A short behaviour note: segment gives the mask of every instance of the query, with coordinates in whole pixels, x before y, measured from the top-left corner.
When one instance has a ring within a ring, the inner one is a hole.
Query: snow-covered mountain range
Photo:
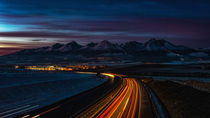
[[[52,53],[57,52],[61,53],[66,52],[72,53],[70,52],[80,52],[89,50],[90,51],[104,51],[112,53],[120,52],[124,52],[128,53],[133,52],[139,52],[143,51],[154,52],[175,52],[180,51],[178,52],[185,51],[183,52],[190,51],[194,51],[196,50],[183,46],[178,46],[171,43],[167,41],[163,40],[160,40],[152,39],[144,43],[140,43],[135,41],[132,41],[121,44],[112,43],[106,40],[102,41],[98,43],[94,43],[92,42],[84,46],[77,43],[78,42],[73,41],[67,44],[63,44],[57,43],[51,46],[32,49],[25,49],[18,52],[12,54],[27,54],[46,53]]]
[[[121,61],[126,59],[133,60],[142,60],[157,61],[168,60],[166,61],[175,60],[180,60],[203,59],[209,59],[210,52],[209,49],[194,49],[183,46],[175,45],[165,40],[160,40],[152,39],[144,43],[137,42],[135,41],[131,41],[121,44],[113,43],[106,40],[96,43],[92,42],[86,45],[81,45],[74,41],[70,42],[71,43],[63,44],[57,43],[51,46],[44,47],[31,49],[25,49],[18,52],[14,53],[4,56],[4,57],[17,58],[21,58],[26,57],[31,59],[29,60],[33,60],[34,58],[38,58],[40,61],[40,55],[44,58],[49,60],[48,57],[57,58],[67,59],[67,60],[71,59],[78,60],[78,57],[80,61],[87,60],[85,61],[101,59],[104,60],[116,60]],[[33,56],[33,59],[29,58]]]

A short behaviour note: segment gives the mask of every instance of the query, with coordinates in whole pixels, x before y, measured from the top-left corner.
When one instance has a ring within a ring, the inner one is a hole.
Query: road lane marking
[[[23,109],[19,111],[14,112],[3,116],[1,116],[1,118],[5,118],[15,114],[23,112],[37,107],[40,105],[34,105],[36,106],[32,106],[25,109]]]
[[[105,112],[103,112],[103,114],[98,118],[103,118],[107,113],[107,111],[108,113],[110,109],[115,105],[117,101],[125,95],[126,92],[127,94],[128,87],[126,86],[120,96],[107,108]]]
[[[117,107],[115,108],[110,116],[113,116],[116,112],[116,111],[120,109],[120,105],[121,107],[123,105],[123,101],[127,100],[126,99],[126,96],[128,100],[129,96],[131,96],[132,91],[130,87],[128,87],[129,89],[125,95],[123,99],[122,97],[122,99]],[[130,84],[132,83],[128,83]],[[129,85],[129,86],[130,86],[131,85]],[[126,105],[126,107],[127,107],[127,106]]]
[[[29,114],[27,115],[26,115],[20,118],[26,118],[30,116]]]
[[[37,115],[36,115],[30,118],[36,118],[40,116],[39,114]]]
[[[127,85],[127,81],[125,80],[123,80],[122,84],[109,94],[94,105],[89,107],[89,108],[80,114],[81,115],[76,116],[76,118],[87,117],[98,117],[113,103],[116,98],[117,100],[117,96],[119,96],[126,87]]]
[[[27,105],[13,109],[3,112],[0,113],[0,115],[1,115],[11,112],[21,109],[23,109],[23,108],[31,106],[32,105]]]
[[[136,110],[137,106],[138,92],[138,84],[136,80],[134,78],[133,82],[134,80],[135,87],[134,91],[136,96],[134,97],[136,97],[135,100],[134,105],[134,109],[132,114],[132,118],[134,117]],[[136,92],[135,90],[136,88]]]

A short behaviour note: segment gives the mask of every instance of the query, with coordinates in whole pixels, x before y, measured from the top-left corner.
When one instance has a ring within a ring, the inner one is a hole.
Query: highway
[[[149,96],[147,92],[141,83],[141,81],[134,78],[125,78],[120,75],[104,73],[102,73],[103,75],[108,76],[111,78],[105,85],[101,86],[93,91],[94,90],[90,90],[90,91],[75,97],[56,103],[53,105],[40,109],[24,114],[18,117],[25,118],[35,118],[37,117],[50,118],[54,117],[65,118],[73,117],[80,118],[125,118],[123,117],[130,118],[154,118],[154,114],[153,110]],[[115,76],[119,77],[119,75],[121,79],[115,79],[114,80]]]
[[[95,117],[100,118],[119,118],[123,117],[130,118],[140,118],[142,117],[151,118],[155,117],[153,115],[151,106],[147,95],[145,95],[146,93],[139,81],[133,78],[124,78],[122,84],[118,88],[113,91],[108,95],[99,101],[95,104],[90,107],[83,112],[76,116],[76,118],[91,118]]]

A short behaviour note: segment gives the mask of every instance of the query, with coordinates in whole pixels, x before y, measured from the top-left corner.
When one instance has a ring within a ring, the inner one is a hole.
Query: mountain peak
[[[144,46],[143,44],[136,41],[128,41],[130,42],[126,42],[123,46],[123,47],[125,50],[126,51],[130,53],[135,53],[142,50]]]
[[[107,40],[104,40],[102,41],[96,45],[94,47],[95,50],[121,50],[121,47],[119,45],[115,44],[112,43]]]
[[[104,40],[99,43],[101,44],[113,44],[107,40]]]
[[[77,42],[73,40],[74,41],[72,41],[67,44],[77,44]]]
[[[89,47],[93,47],[97,45],[97,43],[91,42],[86,45]]]
[[[75,41],[72,41],[69,43],[65,45],[68,46],[82,46],[80,45]]]
[[[148,51],[162,51],[175,50],[179,50],[178,46],[176,46],[169,42],[163,39],[159,40],[153,38],[153,39],[150,40],[145,43],[145,49]]]
[[[160,51],[161,53],[165,52],[163,53],[173,52],[181,54],[182,52],[183,54],[186,53],[193,52],[193,50],[189,48],[182,46],[177,46],[167,41],[163,40],[152,39],[144,43],[142,43],[135,41],[130,41],[125,43],[121,45],[113,43],[107,40],[104,40],[98,43],[91,42],[85,46],[83,46],[79,44],[75,41],[71,41],[71,42],[65,45],[58,43],[57,43],[50,47],[45,47],[33,49],[28,49],[21,51],[17,54],[33,54],[38,53],[36,54],[51,53],[58,52],[60,53],[65,52],[65,54],[73,52],[73,53],[77,52],[82,54],[86,54],[86,52],[90,52],[90,53],[99,51],[101,53],[120,53],[125,52],[128,54],[138,54],[142,53],[151,52],[155,51],[156,52]],[[209,51],[204,51],[207,52],[209,55]]]
[[[63,47],[61,46],[65,46],[63,44],[57,43],[53,45],[52,48],[53,49],[57,49]]]
[[[69,43],[65,45],[65,46],[63,50],[64,51],[76,50],[81,48],[83,46],[79,44],[75,41],[73,41]]]

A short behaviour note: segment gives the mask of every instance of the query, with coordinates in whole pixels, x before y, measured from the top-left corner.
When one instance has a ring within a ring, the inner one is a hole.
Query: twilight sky
[[[85,44],[92,41],[98,42],[102,40],[109,40],[115,42],[122,42],[135,40],[143,43],[151,38],[163,38],[173,43],[180,45],[184,45],[195,48],[202,47],[210,47],[210,0],[0,0],[0,55],[6,54],[12,52],[25,48],[30,48],[39,47],[52,44],[58,42],[63,43],[67,43],[74,40],[82,44]]]

